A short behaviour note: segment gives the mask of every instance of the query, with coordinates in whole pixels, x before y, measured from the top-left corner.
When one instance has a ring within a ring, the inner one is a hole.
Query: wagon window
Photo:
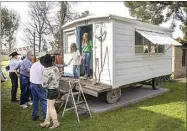
[[[164,45],[155,45],[149,41],[149,40],[145,38],[137,32],[135,32],[135,53],[151,53],[149,52],[154,53],[164,53],[165,47]]]

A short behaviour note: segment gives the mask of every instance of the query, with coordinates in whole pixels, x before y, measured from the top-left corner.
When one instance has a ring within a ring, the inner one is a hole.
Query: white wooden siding
[[[172,63],[171,52],[171,48],[164,54],[156,54],[152,55],[144,54],[135,54],[135,28],[137,28],[141,26],[140,25],[136,25],[132,23],[123,22],[115,21],[114,32],[114,36],[115,56],[115,69],[114,67],[115,75],[115,81],[113,87],[114,88],[127,84],[129,84],[160,76],[164,75],[171,74],[172,70],[171,63]],[[141,27],[145,29],[155,31],[159,31],[157,30],[152,30],[151,28],[145,27]],[[167,49],[168,45],[164,48]],[[170,34],[167,31],[168,35]]]
[[[118,87],[122,85],[130,84],[133,83],[143,81],[151,78],[158,77],[162,75],[166,75],[171,74],[171,71],[169,70],[170,68],[168,70],[162,69],[163,70],[159,70],[153,71],[155,70],[148,72],[143,72],[139,74],[134,74],[134,75],[133,77],[129,77],[125,79],[121,79],[116,81],[116,85],[114,86]]]
[[[150,68],[152,67],[165,65],[168,64],[169,61],[170,63],[169,58],[163,59],[165,58],[159,59],[159,60],[155,58],[150,59],[146,59],[146,58],[144,59],[134,60],[128,61],[124,61],[123,63],[123,61],[119,63],[117,63],[116,67],[117,71],[119,70],[128,69],[132,68],[133,70],[133,68],[136,69],[139,67],[151,66],[150,67]],[[145,60],[144,61],[144,62],[141,61]],[[162,65],[159,64],[162,63]]]
[[[114,43],[115,43],[114,33],[115,34],[116,33],[115,30],[116,32],[115,27],[115,23],[116,25],[115,20],[112,20],[112,35],[113,33],[112,38],[112,57],[113,61],[112,66],[112,80],[113,80],[111,85],[113,86],[111,87],[115,87],[116,77],[115,78],[116,74],[116,70],[115,72],[116,66],[116,59],[115,61],[116,55],[116,50],[115,52],[116,48],[116,47]]]
[[[134,43],[133,45],[134,40],[134,36],[135,32],[134,33],[134,28],[133,24],[121,22],[115,22],[114,31],[115,32],[114,37],[115,54],[115,58],[128,56],[132,56],[133,55],[135,51],[134,50]]]
[[[64,33],[65,37],[63,38],[65,38],[64,43],[64,49],[65,53],[70,53],[70,49],[71,43],[76,43],[76,37],[74,32],[76,32],[74,30],[70,32],[66,32]]]
[[[111,85],[113,82],[113,77],[112,79],[113,73],[113,67],[112,69],[113,61],[113,48],[112,43],[113,45],[112,40],[113,36],[112,29],[113,25],[112,27],[112,22],[107,22],[107,20],[104,24],[106,28],[107,33],[106,38],[102,43],[102,60],[104,65],[103,70],[101,74],[101,78],[100,82],[102,82],[102,83]],[[94,47],[93,47],[95,51],[94,56],[95,54],[94,58],[98,58],[99,62],[99,67],[97,64],[96,69],[97,78],[99,77],[98,70],[98,66],[99,68],[99,72],[101,69],[101,42],[94,37]],[[104,59],[106,51],[106,48],[108,48],[108,51],[105,59],[105,63],[104,64]],[[94,62],[94,72],[95,70],[95,60]],[[94,28],[96,25],[95,23]]]
[[[70,48],[72,43],[76,43],[76,37],[74,33],[73,34],[69,34],[68,37],[68,44],[67,42],[68,46],[68,52],[70,53],[71,52]]]

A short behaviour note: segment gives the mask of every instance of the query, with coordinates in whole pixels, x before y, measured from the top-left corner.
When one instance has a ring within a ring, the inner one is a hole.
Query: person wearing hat
[[[44,120],[45,120],[47,107],[47,98],[46,91],[42,86],[42,80],[44,68],[45,67],[41,64],[43,60],[45,54],[43,53],[39,53],[37,57],[35,57],[39,60],[38,61],[34,63],[31,67],[30,72],[30,83],[31,81],[30,87],[33,98],[33,103],[32,107],[33,105],[32,112],[32,120],[34,121],[39,117],[38,114],[38,105],[39,101],[40,101],[42,108],[42,115]]]
[[[28,51],[27,54],[26,58],[21,62],[20,67],[20,87],[21,91],[20,100],[20,107],[25,108],[29,107],[28,106],[28,105],[32,105],[32,97],[30,89],[30,69],[32,65],[33,54],[32,51]],[[30,102],[29,97],[31,97],[31,101]]]
[[[46,118],[44,122],[39,125],[42,127],[49,127],[51,123],[51,118],[53,123],[53,125],[49,128],[52,129],[53,129],[59,126],[61,124],[58,122],[57,113],[54,104],[55,104],[55,100],[58,96],[59,94],[58,90],[59,86],[59,81],[61,77],[59,70],[56,66],[53,65],[54,60],[52,56],[48,54],[47,53],[44,57],[43,63],[42,64],[44,65],[45,69],[43,72],[42,86],[47,89],[47,109]]]
[[[9,56],[11,56],[11,58],[9,66],[9,76],[11,80],[12,87],[11,92],[11,102],[16,102],[20,101],[16,98],[18,85],[18,76],[17,71],[20,65],[18,60],[16,59],[18,59],[18,55],[21,55],[16,52],[12,52]]]

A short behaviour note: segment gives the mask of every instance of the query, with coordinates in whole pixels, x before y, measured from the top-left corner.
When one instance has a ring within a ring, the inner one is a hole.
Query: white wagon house
[[[172,34],[173,30],[166,28],[146,23],[141,22],[131,19],[117,16],[113,15],[106,15],[104,16],[91,16],[79,19],[66,24],[62,28],[63,32],[64,48],[64,63],[68,62],[70,58],[70,45],[74,42],[77,46],[81,54],[81,46],[82,36],[85,32],[89,34],[89,40],[92,40],[93,48],[91,62],[90,66],[92,74],[91,78],[86,80],[81,79],[81,83],[83,86],[84,93],[92,95],[98,97],[102,92],[106,92],[106,99],[108,103],[114,103],[120,98],[121,94],[121,87],[134,84],[141,83],[148,80],[152,80],[152,85],[155,90],[159,77],[169,75],[172,73],[172,45],[181,45],[172,38]],[[64,68],[64,76],[73,76],[72,67],[74,65],[70,65]],[[83,64],[80,67],[80,76],[84,75]]]

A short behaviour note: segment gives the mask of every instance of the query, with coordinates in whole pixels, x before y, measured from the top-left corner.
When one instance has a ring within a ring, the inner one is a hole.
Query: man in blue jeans
[[[30,89],[30,69],[32,65],[33,54],[32,51],[28,51],[27,53],[27,57],[20,63],[20,87],[21,91],[20,100],[20,107],[25,108],[29,107],[28,106],[28,105],[32,105],[32,97]],[[29,97],[31,97],[31,100],[29,100]]]
[[[34,121],[39,117],[38,114],[38,105],[39,101],[40,101],[42,108],[42,112],[43,120],[45,120],[47,107],[47,96],[46,91],[42,86],[42,80],[44,67],[43,66],[41,63],[44,57],[43,58],[44,54],[42,53],[41,53],[37,56],[37,60],[38,59],[40,60],[38,61],[31,66],[30,73],[30,83],[31,81],[30,88],[32,93],[33,99],[32,117],[32,121],[33,119]]]

